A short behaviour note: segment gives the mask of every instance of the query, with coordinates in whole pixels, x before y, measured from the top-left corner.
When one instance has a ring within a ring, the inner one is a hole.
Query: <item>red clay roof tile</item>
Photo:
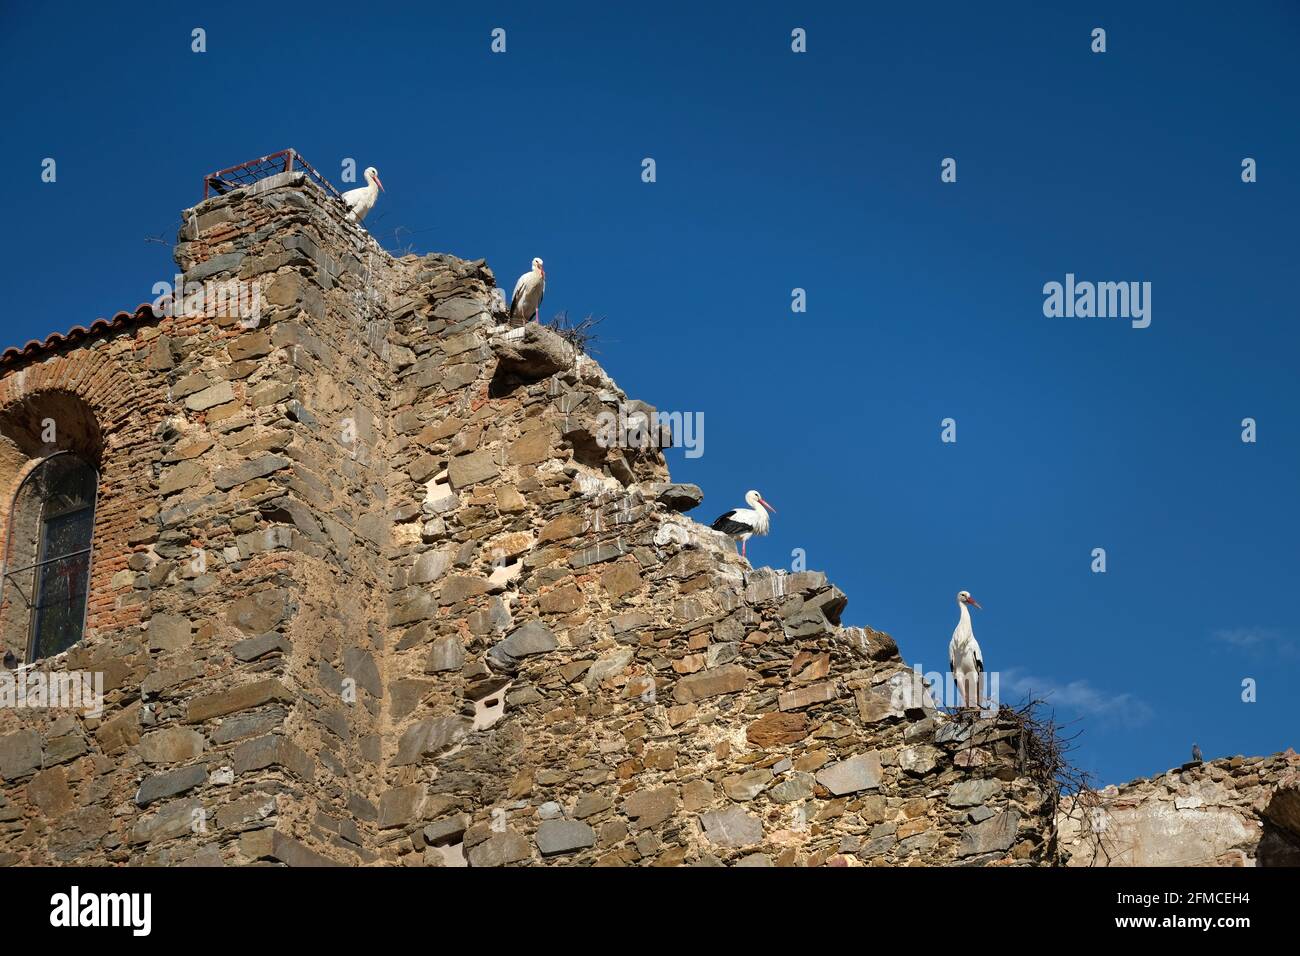
[[[23,346],[6,349],[0,357],[0,368],[7,367],[49,351],[112,331],[123,328],[134,323],[154,320],[160,317],[149,303],[142,303],[133,313],[120,311],[110,319],[99,318],[87,328],[77,325],[64,334],[52,333],[44,341],[32,340]]]

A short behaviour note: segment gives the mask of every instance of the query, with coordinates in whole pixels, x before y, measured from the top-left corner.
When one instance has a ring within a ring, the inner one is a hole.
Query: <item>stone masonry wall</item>
[[[382,477],[385,357],[366,286],[370,242],[327,204],[308,201],[299,177],[287,177],[205,203],[187,214],[176,256],[188,283],[237,278],[258,284],[267,302],[256,324],[219,310],[215,302],[49,355],[3,377],[0,419],[24,421],[30,408],[65,389],[87,406],[105,435],[87,638],[65,654],[30,666],[39,671],[102,671],[107,693],[103,715],[9,708],[0,713],[0,858],[9,863],[364,862],[383,722],[375,643],[387,584]],[[340,700],[343,671],[351,678],[346,707]],[[324,428],[310,408],[330,417]]]
[[[1059,820],[1061,842],[1070,866],[1300,866],[1300,757],[1290,750],[1268,757],[1231,757],[1204,763],[1190,763],[1157,776],[1105,787],[1090,801],[1063,800]]]
[[[407,865],[594,864],[791,865],[1041,861],[1051,853],[1044,838],[1045,795],[1014,771],[1010,729],[989,721],[962,727],[937,714],[884,633],[839,626],[846,598],[819,573],[787,574],[749,567],[726,538],[676,513],[699,502],[699,489],[671,484],[657,448],[602,448],[600,414],[623,407],[626,416],[653,410],[626,397],[598,366],[537,325],[508,329],[491,298],[446,294],[433,279],[398,316],[398,343],[417,358],[399,373],[392,462],[396,525],[389,689],[393,719],[378,826],[382,859]]]
[[[840,623],[848,599],[820,574],[751,569],[725,538],[682,515],[701,501],[700,489],[672,483],[661,453],[643,433],[618,446],[602,440],[602,413],[645,414],[594,362],[536,323],[512,328],[493,275],[483,262],[438,255],[393,259],[302,175],[285,174],[186,210],[176,258],[189,281],[241,280],[259,285],[266,303],[255,324],[217,309],[161,317],[34,358],[0,379],[0,479],[7,493],[43,453],[30,439],[30,409],[74,407],[85,421],[68,431],[103,467],[87,638],[65,654],[23,668],[103,671],[107,690],[104,714],[6,708],[0,715],[0,863],[528,865],[811,865],[1030,864],[1054,861],[1052,798],[1017,769],[1018,727],[993,719],[957,722],[936,711],[887,634]]]

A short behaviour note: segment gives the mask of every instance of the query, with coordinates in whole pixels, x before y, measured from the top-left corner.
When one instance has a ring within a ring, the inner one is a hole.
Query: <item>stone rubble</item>
[[[1186,764],[1157,776],[1105,787],[1091,800],[1063,799],[1058,816],[1059,838],[1072,866],[1300,866],[1300,757],[1293,749],[1268,757],[1235,757]]]

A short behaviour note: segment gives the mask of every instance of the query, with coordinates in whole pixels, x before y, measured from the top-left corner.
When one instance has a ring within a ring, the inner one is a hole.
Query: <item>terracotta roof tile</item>
[[[11,347],[0,354],[0,368],[5,368],[44,353],[136,323],[155,320],[160,317],[149,303],[143,303],[132,313],[120,311],[110,319],[99,318],[88,327],[75,326],[64,334],[52,333],[44,341],[32,340],[22,347]]]

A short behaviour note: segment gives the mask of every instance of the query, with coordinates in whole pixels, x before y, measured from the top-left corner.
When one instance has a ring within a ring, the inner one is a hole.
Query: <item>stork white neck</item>
[[[755,516],[753,523],[754,533],[761,536],[766,534],[769,528],[769,518],[766,510],[761,503],[761,496],[756,492],[752,491],[746,495],[746,501]]]
[[[960,614],[959,621],[953,637],[964,640],[973,637],[973,630],[968,606],[963,602],[959,600],[958,602]]]

